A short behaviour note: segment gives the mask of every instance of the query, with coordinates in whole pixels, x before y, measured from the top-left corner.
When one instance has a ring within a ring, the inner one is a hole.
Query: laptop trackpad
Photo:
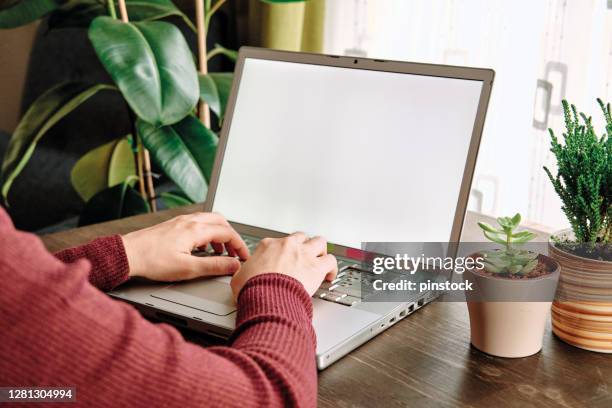
[[[152,293],[151,296],[206,312],[221,316],[228,315],[236,310],[233,300],[232,292],[228,283],[220,279],[201,279],[188,282],[174,284]]]

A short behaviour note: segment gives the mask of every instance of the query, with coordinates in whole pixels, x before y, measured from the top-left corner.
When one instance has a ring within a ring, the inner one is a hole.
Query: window
[[[596,98],[612,101],[611,85],[612,75],[612,1],[600,0],[409,0],[336,0],[327,2],[325,34],[325,53],[366,56],[376,58],[493,68],[497,72],[469,203],[470,209],[493,215],[507,215],[519,211],[530,221],[547,226],[552,230],[568,226],[560,208],[561,204],[542,169],[543,164],[554,167],[554,158],[549,151],[548,126],[560,135],[564,127],[560,100],[566,98],[584,112],[593,116],[597,129],[604,129]]]

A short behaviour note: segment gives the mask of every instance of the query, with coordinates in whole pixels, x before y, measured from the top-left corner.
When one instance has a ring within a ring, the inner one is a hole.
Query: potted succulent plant
[[[575,106],[563,101],[566,131],[563,135],[564,141],[562,145],[550,128],[551,149],[557,160],[557,174],[553,176],[549,168],[544,168],[562,202],[562,208],[571,226],[571,230],[563,230],[553,235],[549,242],[549,255],[560,263],[561,271],[559,289],[552,310],[553,332],[563,341],[581,348],[608,353],[612,352],[612,120],[610,106],[598,99],[606,124],[605,133],[600,137],[596,135],[591,118],[582,113],[578,114]]]
[[[558,263],[546,256],[518,246],[534,239],[536,235],[528,231],[515,231],[522,219],[519,213],[512,217],[501,217],[497,219],[499,229],[481,221],[479,225],[487,239],[502,247],[482,250],[471,255],[472,260],[480,258],[480,262],[475,262],[479,267],[467,270],[464,274],[464,279],[472,283],[473,290],[466,292],[470,320],[471,342],[474,347],[489,354],[502,357],[524,357],[537,353],[542,347],[542,340],[547,317],[554,297],[559,275]]]

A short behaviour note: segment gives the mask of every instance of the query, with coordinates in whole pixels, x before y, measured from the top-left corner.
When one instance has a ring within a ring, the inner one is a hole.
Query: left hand
[[[202,276],[233,275],[241,266],[236,256],[243,260],[249,259],[249,252],[247,246],[239,235],[221,215],[213,213],[195,213],[176,217],[154,226],[127,234],[122,237],[129,265],[129,275],[143,277],[151,280],[164,281],[175,281],[191,279]],[[229,256],[218,256],[198,257],[191,254],[192,250],[205,247],[210,244],[218,254],[223,253],[224,247]]]

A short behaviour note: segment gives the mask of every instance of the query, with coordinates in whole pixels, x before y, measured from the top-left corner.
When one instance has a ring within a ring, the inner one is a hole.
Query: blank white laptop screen
[[[362,242],[447,242],[450,236],[483,81],[373,71],[246,58],[212,209],[231,221],[285,233],[303,231],[310,235],[322,235],[330,242],[359,249]]]

